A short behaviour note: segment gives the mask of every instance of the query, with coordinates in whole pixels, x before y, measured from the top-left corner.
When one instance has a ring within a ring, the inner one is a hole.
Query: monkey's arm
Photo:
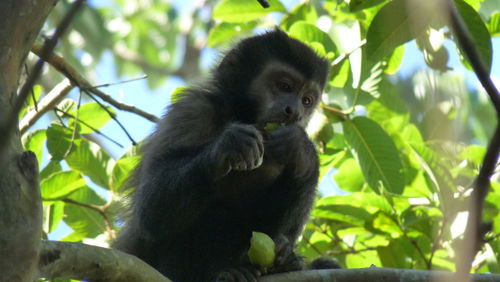
[[[231,115],[225,112],[224,104],[217,104],[202,95],[192,93],[183,98],[171,107],[169,112],[147,146],[138,176],[138,192],[135,210],[141,213],[138,217],[149,227],[154,229],[157,224],[154,219],[161,218],[165,224],[175,225],[163,227],[174,230],[188,226],[207,208],[211,205],[214,199],[213,185],[216,180],[228,173],[228,169],[238,167],[243,170],[249,170],[257,165],[263,154],[262,136],[254,126],[235,123],[231,122]]]

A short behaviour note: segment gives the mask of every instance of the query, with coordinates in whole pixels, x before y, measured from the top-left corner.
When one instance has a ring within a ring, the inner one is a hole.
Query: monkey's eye
[[[293,91],[293,87],[291,83],[287,81],[279,80],[277,83],[277,88],[281,91],[288,93],[292,92]]]
[[[302,104],[305,106],[311,106],[313,102],[313,99],[310,97],[306,96],[302,98]]]

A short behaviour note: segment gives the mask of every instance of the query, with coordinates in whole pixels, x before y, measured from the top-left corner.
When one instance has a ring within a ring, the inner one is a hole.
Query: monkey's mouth
[[[279,127],[288,125],[287,123],[283,122],[274,122],[268,121],[270,122],[265,122],[264,125],[263,129],[266,131],[271,131]]]

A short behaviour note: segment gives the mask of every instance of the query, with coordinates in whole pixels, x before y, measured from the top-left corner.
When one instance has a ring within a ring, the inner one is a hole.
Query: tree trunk
[[[42,209],[38,179],[38,165],[35,155],[30,152],[22,153],[22,149],[19,134],[16,125],[16,131],[7,142],[0,156],[0,269],[2,281],[35,281],[38,277],[38,266],[40,242],[42,229]],[[58,0],[0,0],[0,128],[5,128],[5,123],[11,111],[11,106],[16,97],[19,79],[24,61],[47,16]],[[6,134],[1,131],[0,136]]]

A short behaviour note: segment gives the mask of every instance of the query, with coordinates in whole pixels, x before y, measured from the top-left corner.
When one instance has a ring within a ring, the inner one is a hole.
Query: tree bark
[[[42,207],[38,179],[38,165],[35,155],[30,152],[22,153],[22,149],[19,134],[17,130],[6,143],[6,147],[0,157],[0,268],[2,281],[32,281],[38,279],[38,267],[40,243],[42,228]],[[58,0],[1,0],[0,6],[0,128],[5,128],[5,123],[10,112],[12,103],[15,99],[23,63],[47,16]]]

